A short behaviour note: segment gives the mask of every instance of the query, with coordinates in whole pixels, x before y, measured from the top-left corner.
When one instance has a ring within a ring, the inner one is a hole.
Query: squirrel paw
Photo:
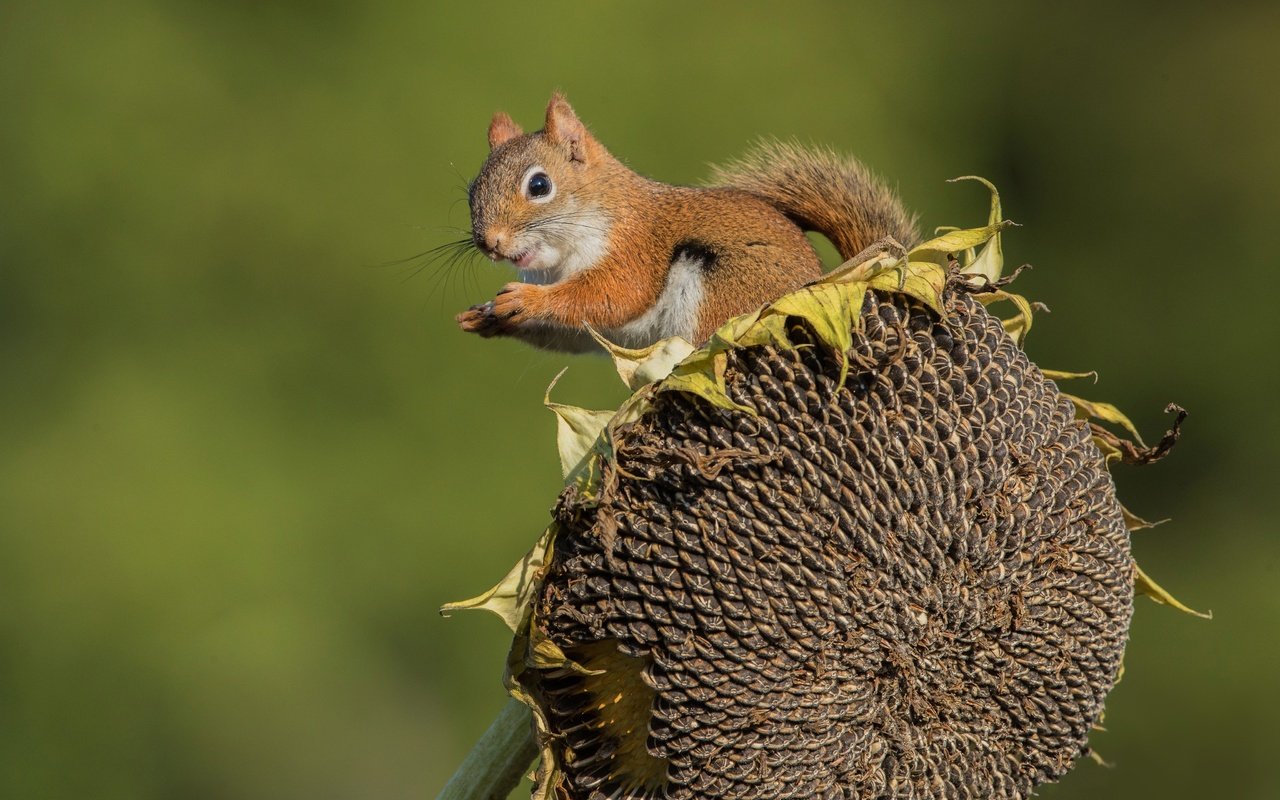
[[[473,306],[455,318],[461,330],[476,333],[484,337],[506,334],[532,318],[530,302],[541,291],[543,287],[520,283],[507,283],[497,294],[494,300]]]
[[[496,335],[500,332],[500,322],[493,312],[493,303],[491,301],[472,306],[467,310],[457,315],[455,319],[460,328],[465,332],[476,333],[486,338]]]
[[[512,328],[528,321],[533,315],[533,305],[544,290],[541,286],[525,283],[511,282],[502,287],[491,302],[493,315],[507,327]]]

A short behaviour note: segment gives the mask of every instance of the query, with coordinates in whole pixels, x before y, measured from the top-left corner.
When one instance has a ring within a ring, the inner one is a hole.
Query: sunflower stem
[[[485,732],[472,748],[438,796],[436,800],[505,800],[526,773],[538,752],[532,733],[531,718],[529,708],[512,697],[506,704]]]

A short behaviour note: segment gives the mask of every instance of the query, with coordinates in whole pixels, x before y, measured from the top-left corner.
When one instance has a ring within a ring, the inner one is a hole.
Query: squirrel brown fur
[[[729,317],[748,312],[821,276],[822,262],[803,232],[816,231],[830,239],[844,260],[887,236],[906,247],[916,242],[915,222],[894,193],[852,158],[787,143],[764,143],[733,164],[715,170],[712,187],[672,186],[640,176],[615,158],[585,127],[563,96],[556,93],[548,105],[543,130],[527,134],[503,112],[494,116],[489,127],[490,154],[469,191],[473,242],[491,259],[512,261],[522,282],[507,283],[493,300],[457,315],[461,329],[485,336],[513,336],[540,348],[578,352],[596,348],[586,326],[624,347],[643,347],[668,336],[681,336],[698,345]]]

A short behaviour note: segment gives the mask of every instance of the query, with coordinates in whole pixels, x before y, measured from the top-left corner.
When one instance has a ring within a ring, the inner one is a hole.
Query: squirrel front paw
[[[506,334],[533,318],[534,306],[544,288],[536,285],[520,283],[507,283],[491,301],[473,306],[455,318],[461,330],[487,337]]]
[[[486,338],[499,334],[499,322],[493,312],[493,302],[491,301],[472,306],[467,310],[457,315],[455,319],[460,328],[465,332],[476,333]]]

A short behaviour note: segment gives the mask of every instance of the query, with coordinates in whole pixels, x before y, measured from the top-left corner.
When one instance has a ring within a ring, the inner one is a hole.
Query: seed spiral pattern
[[[760,346],[729,351],[725,377],[728,395],[756,414],[719,409],[692,394],[661,392],[641,419],[618,429],[598,504],[583,504],[568,490],[556,510],[561,528],[535,608],[541,632],[600,677],[564,669],[532,672],[563,772],[559,791],[571,798],[1021,798],[1066,772],[1080,754],[1118,672],[1132,612],[1134,565],[1113,483],[1086,425],[981,304],[952,284],[943,296],[944,319],[903,295],[867,293],[842,386],[839,358],[800,320],[789,326],[794,349]]]

